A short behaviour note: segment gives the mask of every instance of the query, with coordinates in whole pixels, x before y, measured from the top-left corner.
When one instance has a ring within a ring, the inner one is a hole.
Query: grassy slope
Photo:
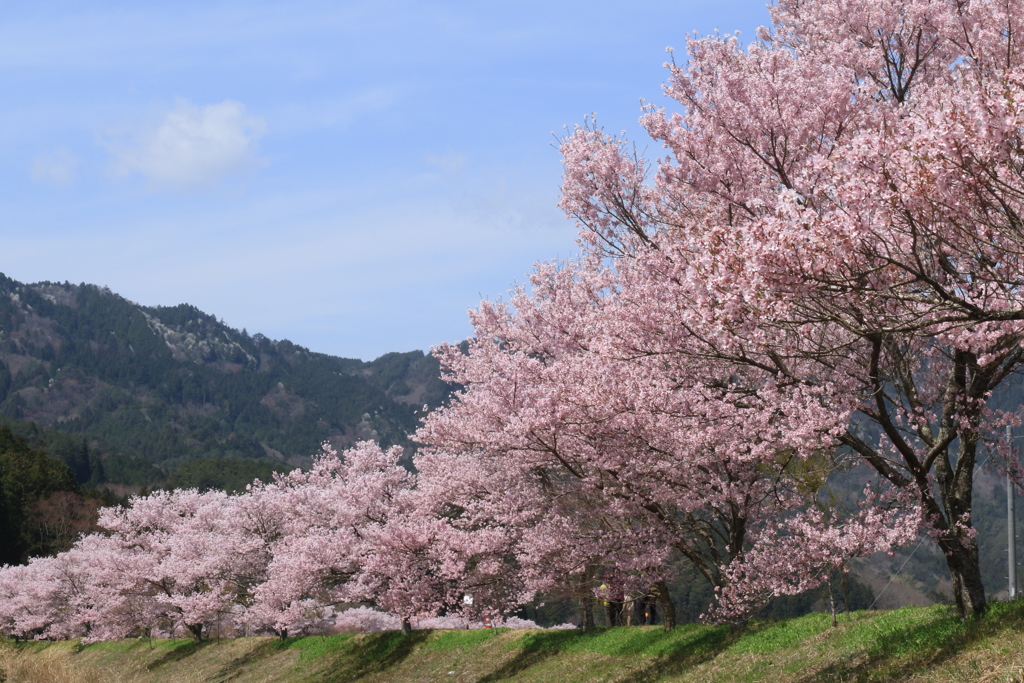
[[[728,627],[686,626],[667,634],[655,627],[613,629],[584,634],[572,631],[423,631],[404,638],[400,633],[291,639],[285,643],[259,638],[216,641],[197,646],[188,641],[126,641],[80,647],[77,643],[35,644],[0,648],[0,666],[7,670],[6,683],[180,682],[199,681],[265,682],[400,681],[555,681],[559,683],[679,681],[771,681],[775,683],[829,681],[1024,681],[1024,601],[994,604],[985,618],[963,624],[949,608],[944,606],[841,615],[839,629],[829,629],[829,616],[818,614],[782,622],[755,624],[734,633]]]

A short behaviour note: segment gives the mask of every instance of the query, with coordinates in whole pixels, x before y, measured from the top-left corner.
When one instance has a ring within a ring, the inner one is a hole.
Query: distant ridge
[[[280,467],[305,464],[324,440],[341,447],[372,437],[384,444],[411,445],[406,436],[414,430],[424,405],[434,408],[446,400],[452,388],[440,380],[438,361],[421,351],[390,353],[370,362],[321,354],[289,342],[236,330],[193,306],[149,307],[133,303],[105,288],[87,284],[51,283],[23,284],[0,274],[0,417],[23,431],[26,421],[41,426],[50,451],[71,464],[82,483],[152,484],[188,462],[201,459],[247,460]]]

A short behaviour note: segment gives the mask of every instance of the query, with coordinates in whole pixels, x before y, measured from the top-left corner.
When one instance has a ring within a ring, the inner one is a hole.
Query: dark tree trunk
[[[403,616],[401,626],[402,633],[409,636],[412,632],[411,625],[409,618]]]
[[[595,625],[594,620],[594,604],[595,600],[593,595],[587,594],[580,598],[581,628],[585,632],[593,629]]]
[[[663,624],[665,631],[670,631],[674,629],[676,625],[676,616],[675,607],[665,581],[659,581],[655,586],[658,601],[661,607]]]
[[[621,621],[621,616],[623,609],[623,604],[621,600],[607,600],[605,603],[605,609],[609,627],[619,626]]]
[[[955,601],[962,618],[977,616],[984,612],[987,605],[980,571],[977,544],[974,540],[963,542],[959,539],[941,540],[939,546],[944,552],[952,581]]]
[[[920,502],[934,538],[945,555],[954,590],[954,596],[961,618],[978,616],[985,611],[986,601],[979,564],[978,549],[971,526],[973,483],[979,434],[971,425],[981,424],[981,406],[1006,374],[993,365],[982,372],[975,355],[959,349],[953,355],[945,390],[939,424],[918,426],[917,435],[924,447],[907,439],[891,418],[895,407],[921,409],[911,364],[903,362],[902,351],[894,341],[876,333],[867,337],[872,343],[870,377],[874,390],[875,411],[866,414],[879,425],[904,462],[897,468],[877,450],[848,430],[842,441],[864,457],[870,465],[897,487],[914,491]],[[892,375],[883,379],[881,365],[883,346],[894,361],[890,360]],[[950,451],[955,442],[957,449],[956,458],[952,461]],[[1006,371],[1019,361],[1015,358]]]
[[[198,644],[202,641],[203,624],[195,624],[187,625],[187,629],[192,633],[194,642]]]
[[[961,617],[966,618],[979,615],[986,609],[986,598],[981,576],[978,547],[971,528],[971,516],[973,500],[973,472],[976,458],[977,434],[960,434],[957,463],[954,467],[946,456],[937,458],[935,468],[936,479],[941,493],[944,518],[937,518],[943,532],[939,537],[939,546],[945,556],[953,585],[954,597]]]
[[[595,565],[587,564],[583,573],[579,580],[578,587],[580,599],[580,628],[584,631],[592,630],[595,626],[594,619],[594,612],[595,598],[593,593],[592,584],[593,579],[596,570]]]
[[[922,502],[932,521],[933,535],[937,536],[939,548],[944,553],[953,586],[954,597],[960,616],[964,619],[982,614],[986,608],[986,598],[981,576],[977,542],[972,536],[969,515],[971,508],[970,494],[962,495],[963,481],[956,488],[943,486],[943,467],[936,467],[942,494],[942,511],[930,491],[921,496]],[[973,484],[971,476],[967,481]]]

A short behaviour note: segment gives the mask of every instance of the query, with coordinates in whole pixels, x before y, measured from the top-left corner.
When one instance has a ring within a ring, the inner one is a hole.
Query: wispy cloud
[[[123,175],[140,174],[155,186],[182,189],[212,185],[225,176],[266,164],[265,160],[258,157],[257,140],[265,134],[266,126],[262,118],[248,114],[243,104],[229,100],[199,107],[185,100],[179,100],[171,110],[164,113],[156,125],[145,126],[127,139],[108,141],[106,145],[114,156],[116,173]]]
[[[34,181],[64,186],[70,184],[75,180],[80,159],[66,148],[59,148],[49,153],[35,158],[32,163],[29,173]]]

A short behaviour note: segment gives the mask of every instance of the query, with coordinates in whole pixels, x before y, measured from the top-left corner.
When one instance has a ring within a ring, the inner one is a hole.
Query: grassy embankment
[[[195,645],[189,641],[123,641],[82,646],[73,642],[0,646],[0,681],[42,683],[212,682],[451,681],[455,682],[554,681],[558,683],[684,681],[770,681],[774,683],[832,681],[1024,681],[1024,601],[994,604],[983,619],[961,623],[949,607],[907,608],[890,612],[861,612],[841,616],[839,628],[831,629],[828,615],[816,614],[786,621],[755,624],[734,632],[727,627],[688,625],[668,634],[655,627],[610,629],[584,634],[573,631],[420,631],[406,637],[396,633],[297,638],[283,642],[262,638],[222,640]]]

